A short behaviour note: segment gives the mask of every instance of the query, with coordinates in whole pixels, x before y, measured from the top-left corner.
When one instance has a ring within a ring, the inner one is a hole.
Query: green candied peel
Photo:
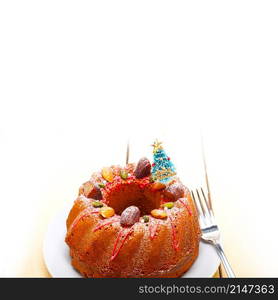
[[[152,175],[149,177],[149,182],[152,183],[156,182],[155,181]]]
[[[124,170],[121,170],[120,175],[121,178],[125,180],[126,179],[128,178],[128,172]]]
[[[93,201],[92,205],[96,208],[98,208],[103,207],[103,203],[99,201]]]
[[[164,204],[163,203],[163,207],[165,207],[169,209],[173,208],[174,204],[173,202],[168,202]]]
[[[99,188],[104,188],[105,187],[105,183],[101,182],[102,183],[98,183]]]
[[[144,214],[143,219],[145,223],[149,222],[149,216],[145,215]]]

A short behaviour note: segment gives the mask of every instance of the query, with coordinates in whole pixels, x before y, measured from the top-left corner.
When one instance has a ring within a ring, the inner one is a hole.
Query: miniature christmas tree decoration
[[[156,140],[153,145],[152,145],[154,149],[153,150],[154,163],[152,165],[152,177],[155,181],[159,181],[163,183],[167,183],[173,179],[173,178],[176,174],[175,168],[173,164],[170,159],[165,152],[162,146],[162,143]]]

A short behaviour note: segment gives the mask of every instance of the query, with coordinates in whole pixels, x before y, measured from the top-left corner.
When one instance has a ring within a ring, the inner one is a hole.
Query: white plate
[[[45,238],[43,248],[44,261],[51,276],[54,277],[63,277],[78,278],[83,277],[71,266],[71,259],[69,253],[69,249],[67,245],[64,241],[66,233],[66,219],[69,212],[68,207],[55,216],[49,225]],[[220,263],[218,256],[212,246],[203,242],[200,242],[199,255],[198,257],[192,266],[182,277],[186,278],[191,277],[212,277],[215,273]]]

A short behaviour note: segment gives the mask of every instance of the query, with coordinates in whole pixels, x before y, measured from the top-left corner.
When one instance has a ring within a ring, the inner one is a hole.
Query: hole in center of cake
[[[109,206],[113,207],[116,213],[120,215],[124,209],[132,205],[137,206],[140,210],[141,216],[145,215],[150,214],[151,210],[155,209],[160,207],[160,193],[151,191],[149,188],[141,188],[138,184],[134,183],[133,184],[118,186],[114,190],[110,191],[108,195],[107,194],[105,198],[106,202]]]

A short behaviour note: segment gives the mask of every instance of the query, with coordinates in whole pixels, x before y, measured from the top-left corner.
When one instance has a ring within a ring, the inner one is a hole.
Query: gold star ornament
[[[154,149],[153,148],[153,152],[154,154],[157,150],[162,149],[162,142],[160,142],[156,139],[154,143],[152,145]]]

